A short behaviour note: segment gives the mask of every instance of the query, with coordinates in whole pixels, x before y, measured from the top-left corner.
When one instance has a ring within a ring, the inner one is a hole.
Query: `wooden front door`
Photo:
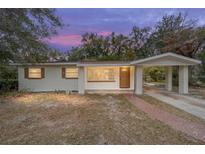
[[[130,67],[120,67],[120,88],[130,88]]]

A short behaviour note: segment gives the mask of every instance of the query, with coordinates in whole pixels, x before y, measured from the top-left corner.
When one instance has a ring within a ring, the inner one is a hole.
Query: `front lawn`
[[[0,144],[202,144],[201,142],[185,135],[156,120],[153,120],[143,112],[139,110],[129,102],[126,99],[123,95],[106,95],[88,94],[83,96],[81,95],[69,95],[62,93],[23,93],[23,94],[0,96]]]

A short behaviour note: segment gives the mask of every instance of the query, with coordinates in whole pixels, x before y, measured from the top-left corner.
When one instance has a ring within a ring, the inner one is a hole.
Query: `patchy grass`
[[[138,109],[129,102],[126,99],[123,95],[99,95],[95,94],[85,95],[68,95],[61,93],[22,93],[20,94],[1,96],[0,111],[0,144],[203,144],[201,142],[176,131],[170,127],[157,120],[153,120],[146,114]]]
[[[184,118],[193,122],[199,123],[205,125],[205,120],[204,120],[193,115],[189,113],[175,107],[166,103],[155,98],[147,95],[143,95],[141,96],[137,96],[149,103],[158,107],[159,108],[160,108],[166,111],[174,114],[180,117]]]
[[[199,88],[195,87],[191,87],[190,89],[189,87],[189,95],[190,95],[197,98],[204,99],[205,99],[205,88],[203,87],[204,88],[197,87]]]

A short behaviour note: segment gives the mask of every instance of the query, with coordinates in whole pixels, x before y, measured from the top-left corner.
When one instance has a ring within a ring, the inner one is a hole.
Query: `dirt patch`
[[[15,96],[0,97],[0,100],[5,103],[0,104],[0,144],[201,144],[201,142],[174,130],[168,126],[158,121],[152,119],[143,112],[139,110],[129,102],[126,99],[123,95],[113,95],[109,94],[103,95],[98,94],[78,95],[69,95],[61,93],[33,93],[28,94],[23,94]]]

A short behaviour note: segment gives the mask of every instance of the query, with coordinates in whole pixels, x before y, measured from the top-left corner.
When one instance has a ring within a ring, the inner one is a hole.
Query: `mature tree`
[[[86,53],[83,49],[82,47],[72,47],[69,51],[68,49],[66,56],[68,57],[68,61],[80,61],[86,59]]]
[[[56,27],[62,27],[63,25],[60,20],[58,16],[56,16],[54,9],[0,9],[0,63],[6,63],[10,61],[20,61],[28,59],[34,61],[40,61],[45,60],[46,55],[47,55],[50,48],[45,44],[43,43],[43,39],[52,35],[56,34]]]
[[[16,78],[16,74],[15,69],[8,66],[8,62],[27,62],[25,61],[32,62],[43,62],[51,60],[58,60],[62,59],[61,54],[57,51],[53,49],[48,47],[44,42],[43,44],[43,39],[51,36],[56,34],[56,28],[63,26],[62,22],[56,14],[54,9],[0,9],[0,90],[8,90],[14,86],[16,82],[14,79]]]
[[[83,35],[82,36],[82,44],[80,47],[72,48],[69,52],[69,60],[76,60],[76,59],[80,60],[87,59],[92,60],[90,59],[101,60],[129,60],[134,59],[135,55],[133,50],[131,49],[130,45],[130,41],[128,37],[121,34],[117,35],[114,33],[108,36],[104,36],[98,35],[95,33],[87,33]]]
[[[110,37],[110,45],[109,50],[110,50],[109,52],[112,57],[114,57],[114,59],[119,60],[129,60],[134,59],[135,56],[133,50],[132,50],[130,45],[131,45],[130,41],[128,36],[125,36],[121,34],[117,35],[114,33],[112,33]]]
[[[180,13],[177,15],[167,15],[163,17],[161,21],[158,22],[155,28],[155,32],[151,35],[150,39],[155,46],[154,45],[155,50],[156,48],[158,53],[167,52],[175,52],[175,53],[190,57],[193,57],[199,52],[203,49],[205,41],[205,27],[196,27],[197,20],[188,19],[186,15]]]
[[[92,58],[101,57],[104,52],[105,52],[104,41],[105,41],[103,37],[101,36],[99,36],[95,33],[87,33],[83,35],[82,34],[82,38],[83,50],[86,52],[84,56],[86,57],[84,58],[90,58],[88,59]]]
[[[151,52],[149,47],[150,43],[149,42],[148,43],[151,32],[151,28],[149,27],[141,28],[134,26],[130,34],[131,49],[132,48],[134,50],[135,54],[135,58],[143,58],[153,55],[153,52]]]

